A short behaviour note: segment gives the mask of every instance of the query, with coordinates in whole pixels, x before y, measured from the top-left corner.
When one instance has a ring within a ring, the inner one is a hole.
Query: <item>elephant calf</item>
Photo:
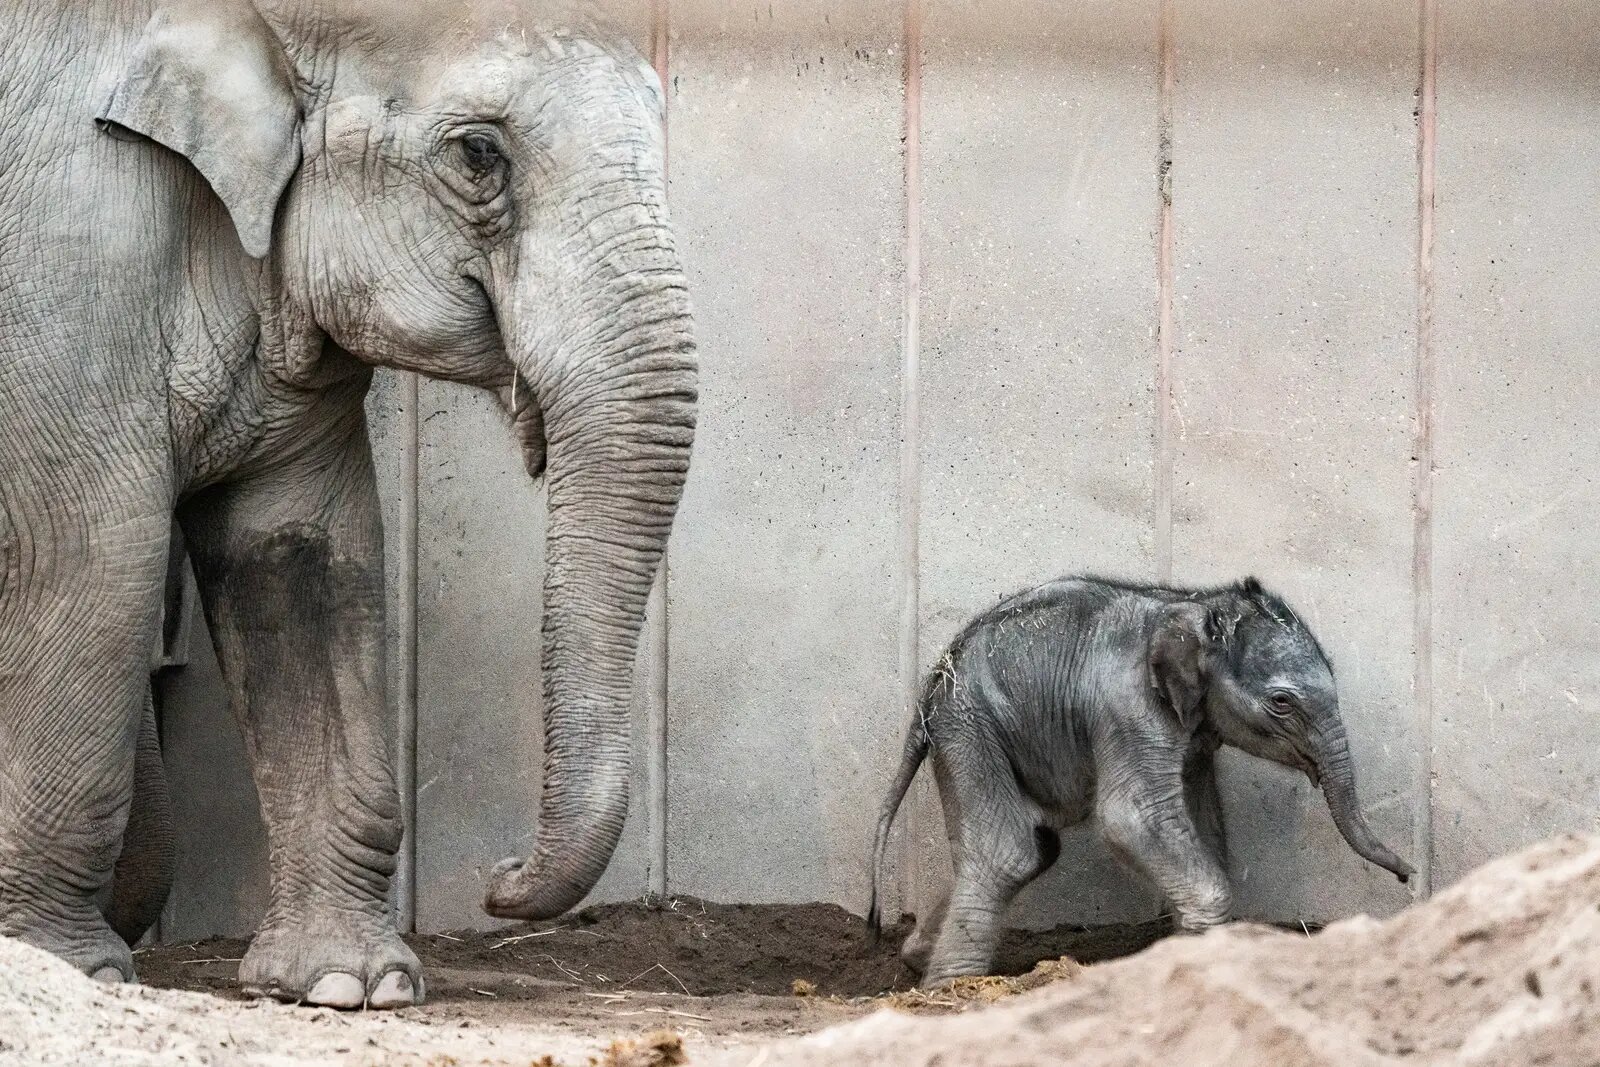
[[[1096,815],[1114,852],[1150,877],[1175,907],[1182,930],[1197,931],[1228,921],[1232,897],[1225,870],[1225,840],[1214,770],[1214,752],[1223,743],[1301,770],[1321,785],[1339,830],[1356,853],[1407,881],[1413,869],[1375,838],[1361,813],[1331,665],[1314,636],[1286,604],[1250,577],[1230,587],[1200,591],[1138,586],[1087,578],[1065,578],[1013,596],[975,618],[960,632],[928,678],[898,773],[880,815],[873,855],[872,924],[879,926],[878,886],[889,828],[917,769],[931,752],[955,862],[953,894],[915,931],[903,954],[924,971],[923,986],[989,970],[1005,908],[1022,887],[1050,866],[1059,853],[1058,831]]]

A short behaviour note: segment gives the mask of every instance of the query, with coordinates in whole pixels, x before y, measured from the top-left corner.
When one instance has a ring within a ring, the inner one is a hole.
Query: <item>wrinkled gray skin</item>
[[[1373,836],[1362,815],[1331,667],[1315,638],[1286,604],[1250,578],[1232,587],[1202,591],[1133,586],[1087,578],[1065,578],[1013,596],[968,623],[930,675],[897,777],[883,807],[874,847],[871,922],[879,926],[878,887],[890,825],[913,777],[930,750],[956,866],[953,892],[909,938],[902,954],[932,987],[958,976],[988,973],[1009,901],[1057,859],[1059,831],[1095,816],[1115,854],[1150,878],[1172,903],[1183,931],[1200,931],[1228,920],[1231,909],[1224,829],[1214,770],[1214,753],[1223,743],[1301,770],[1321,786],[1337,826],[1356,853],[1407,881],[1413,870]]]
[[[680,498],[693,434],[697,368],[686,290],[664,202],[659,84],[640,56],[529,0],[177,0],[0,0],[0,585],[0,927],[106,979],[134,977],[129,946],[158,911],[172,867],[147,679],[168,565],[170,516],[179,518],[251,761],[270,842],[270,907],[239,972],[249,989],[334,1006],[401,1006],[422,997],[418,962],[396,934],[386,901],[402,829],[384,733],[382,534],[363,406],[373,364],[402,368],[491,390],[507,409],[530,474],[547,478],[549,514],[543,643],[546,781],[532,856],[495,868],[485,908],[504,917],[554,916],[580,900],[607,866],[628,809],[630,679],[646,599]]]

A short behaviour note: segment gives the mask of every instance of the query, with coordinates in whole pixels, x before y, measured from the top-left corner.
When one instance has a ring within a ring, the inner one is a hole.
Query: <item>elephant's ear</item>
[[[300,162],[299,111],[288,61],[278,40],[253,6],[227,0],[187,0],[158,9],[95,121],[110,134],[131,130],[185,156],[203,175],[227,209],[246,253],[259,259],[268,253],[278,201]]]
[[[1147,656],[1149,684],[1186,731],[1198,725],[1209,680],[1209,660],[1214,637],[1208,612],[1202,605],[1186,601],[1166,606],[1157,618],[1149,642]]]

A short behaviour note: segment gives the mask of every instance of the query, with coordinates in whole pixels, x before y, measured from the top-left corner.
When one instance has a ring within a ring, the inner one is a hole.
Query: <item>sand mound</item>
[[[1429,902],[1382,923],[1364,917],[1339,923],[1313,938],[1237,925],[1199,938],[1171,939],[1134,958],[1085,969],[1068,980],[998,1006],[941,1019],[913,1018],[889,1012],[772,1048],[765,1066],[854,1065],[1019,1067],[1044,1063],[1081,1067],[1227,1064],[1231,1067],[1327,1067],[1408,1062],[1445,1065],[1593,1067],[1600,1064],[1600,839],[1569,837],[1551,841],[1487,866]]]
[[[425,1025],[396,1014],[342,1014],[323,1009],[290,1008],[273,1003],[225,1001],[208,995],[95,983],[52,956],[17,941],[0,936],[0,1065],[104,1065],[108,1067],[165,1067],[169,1065],[247,1065],[269,1067],[309,1064],[387,1065],[526,1064],[552,1054],[554,1063],[589,1063],[594,1043],[544,1031],[503,1028],[491,1033]]]
[[[1565,837],[1490,865],[1429,902],[1383,923],[1364,918],[1338,923],[1313,938],[1249,925],[1164,942],[1133,958],[1079,969],[1065,963],[1035,973],[1044,987],[980,1007],[1029,983],[977,982],[938,1018],[890,1010],[809,1036],[760,1047],[759,1041],[652,1035],[563,1031],[552,1027],[510,1026],[464,1029],[407,1012],[364,1016],[221,1000],[201,994],[97,985],[44,953],[0,937],[0,1064],[438,1064],[612,1064],[708,1067],[934,1066],[1193,1067],[1323,1067],[1406,1063],[1492,1067],[1600,1067],[1600,838]]]

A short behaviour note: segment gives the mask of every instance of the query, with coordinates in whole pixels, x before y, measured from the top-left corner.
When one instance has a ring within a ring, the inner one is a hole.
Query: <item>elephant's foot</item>
[[[107,924],[98,910],[86,901],[84,906],[62,914],[52,911],[46,916],[36,915],[32,909],[8,909],[0,905],[0,935],[10,936],[48,952],[77,968],[85,974],[104,982],[135,981],[133,957],[129,946]]]
[[[1224,890],[1208,895],[1198,906],[1178,909],[1174,924],[1174,932],[1181,935],[1200,935],[1231,922],[1231,899]]]
[[[314,918],[306,917],[263,927],[241,962],[239,978],[247,995],[347,1010],[402,1008],[422,1003],[426,991],[416,955],[386,923],[346,913]]]
[[[987,968],[964,966],[959,966],[952,969],[935,970],[931,967],[916,983],[916,989],[925,992],[932,992],[948,987],[959,978],[984,976],[987,972]]]

